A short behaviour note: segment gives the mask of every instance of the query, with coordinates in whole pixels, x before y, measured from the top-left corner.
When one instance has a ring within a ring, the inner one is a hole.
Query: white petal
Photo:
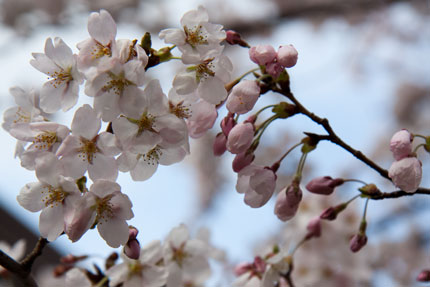
[[[116,24],[114,20],[110,14],[105,10],[101,10],[100,13],[92,13],[89,18],[88,23],[88,31],[92,38],[93,38],[99,42],[103,45],[108,45],[116,37],[117,29]]]
[[[221,101],[225,100],[227,96],[227,92],[224,86],[224,84],[219,78],[215,76],[216,77],[210,77],[202,81],[198,87],[197,91],[200,97],[209,103],[216,105],[220,103]]]
[[[56,205],[49,206],[42,210],[39,220],[39,228],[40,232],[43,237],[48,239],[48,241],[54,241],[64,230],[64,220],[63,207],[61,203]]]
[[[73,135],[77,136],[81,136],[88,140],[92,140],[97,134],[100,129],[101,125],[101,121],[97,116],[94,110],[87,103],[85,105],[78,109],[75,113],[71,126]]]
[[[106,156],[100,153],[95,153],[93,160],[93,164],[88,164],[88,170],[89,176],[92,180],[101,179],[106,179],[110,180],[115,181],[118,175],[118,167],[116,161],[114,157]]]
[[[157,162],[148,161],[144,160],[141,157],[137,163],[134,169],[131,170],[130,173],[133,180],[138,181],[144,181],[150,178],[155,172],[157,170],[158,164]]]
[[[36,212],[41,210],[46,207],[42,200],[44,196],[41,191],[46,191],[46,185],[39,182],[32,182],[34,183],[29,183],[24,186],[17,197],[17,200],[20,205],[26,209],[32,212]]]
[[[125,220],[116,219],[112,218],[107,221],[97,224],[97,228],[101,236],[106,242],[110,247],[116,248],[127,243],[129,236],[128,226]]]

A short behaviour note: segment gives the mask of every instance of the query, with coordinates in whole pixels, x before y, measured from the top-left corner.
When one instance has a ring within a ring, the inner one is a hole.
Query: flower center
[[[139,261],[135,261],[137,262],[129,263],[129,274],[131,275],[135,275],[139,276],[142,275],[142,272],[145,267],[146,266],[142,265]]]
[[[102,87],[102,91],[105,92],[110,92],[112,89],[117,96],[121,96],[124,90],[127,86],[133,85],[133,83],[125,78],[123,71],[120,75],[116,75],[111,72],[108,72],[108,74],[111,79],[112,80],[108,81],[106,85]]]
[[[209,77],[213,77],[215,76],[215,72],[213,71],[214,67],[213,63],[211,62],[215,59],[214,58],[210,58],[205,60],[196,66],[191,66],[186,69],[189,71],[194,71],[195,69],[196,74],[196,78],[197,82],[199,82],[203,79],[205,79]]]
[[[47,187],[47,191],[42,190],[41,194],[45,196],[42,198],[42,202],[44,203],[46,207],[51,206],[51,207],[56,206],[63,203],[64,199],[67,197],[68,193],[64,191],[60,186],[56,188],[50,185]]]
[[[92,140],[88,140],[84,138],[81,137],[81,146],[78,151],[79,153],[80,151],[79,157],[81,157],[83,161],[86,161],[91,164],[93,163],[93,159],[96,157],[96,153],[100,152],[100,151],[96,144],[96,137]]]
[[[56,88],[62,84],[63,82],[68,83],[73,80],[73,78],[71,74],[71,67],[67,69],[69,70],[65,70],[61,68],[59,69],[61,70],[56,71],[53,73],[47,73],[49,77],[47,79],[52,78],[52,81],[49,83],[55,88]]]
[[[17,123],[26,123],[31,121],[31,116],[20,107],[18,107],[18,109],[15,115],[16,117],[16,119],[12,122]]]
[[[195,26],[191,28],[189,28],[186,26],[184,26],[184,30],[186,37],[185,41],[189,44],[194,48],[198,45],[208,45],[207,36],[203,34],[201,30],[203,26],[199,25],[199,26]]]
[[[153,148],[145,154],[139,154],[137,157],[138,160],[141,156],[143,159],[143,161],[147,162],[149,164],[154,165],[159,163],[159,160],[162,154],[162,151],[160,147],[158,146],[157,146]]]
[[[176,247],[171,246],[173,252],[172,259],[174,261],[182,268],[183,261],[186,257],[190,256],[184,251],[185,243],[185,242],[181,244],[179,248],[174,248]]]
[[[150,131],[155,133],[158,131],[154,130],[155,124],[154,126],[155,117],[145,111],[145,112],[142,113],[141,118],[137,120],[138,119],[127,118],[129,121],[137,125],[138,125],[138,127],[137,136],[141,135],[145,130]]]
[[[36,136],[33,141],[33,144],[35,144],[35,148],[42,150],[48,149],[58,140],[56,132],[53,132],[47,131]]]
[[[188,107],[191,105],[187,106],[183,104],[185,103],[182,101],[176,104],[176,105],[169,101],[169,112],[175,115],[179,118],[184,119],[191,117],[191,109]]]
[[[109,44],[106,46],[105,46],[98,42],[95,42],[97,43],[93,46],[93,50],[91,52],[92,58],[93,60],[96,59],[100,58],[104,56],[108,56],[111,57],[112,55],[110,44]]]
[[[101,220],[106,221],[114,216],[113,205],[110,201],[112,199],[113,195],[114,194],[110,194],[102,198],[96,198],[96,206],[97,220],[99,224],[102,224]]]

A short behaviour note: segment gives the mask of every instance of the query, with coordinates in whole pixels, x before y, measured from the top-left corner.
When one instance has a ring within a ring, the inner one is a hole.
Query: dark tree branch
[[[31,269],[34,262],[42,253],[43,248],[45,247],[48,242],[45,238],[40,237],[33,250],[19,263],[5,253],[0,249],[0,265],[6,269],[12,274],[14,283],[15,286],[32,287],[38,287],[35,281],[31,275]]]
[[[375,200],[389,199],[398,198],[406,196],[412,196],[416,194],[423,194],[430,195],[430,189],[423,188],[419,188],[416,192],[413,193],[409,193],[402,190],[391,192],[385,192],[378,194],[374,195],[370,195],[369,198]]]

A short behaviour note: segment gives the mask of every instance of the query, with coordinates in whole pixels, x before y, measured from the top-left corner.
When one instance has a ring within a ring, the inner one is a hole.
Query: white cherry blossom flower
[[[204,7],[199,6],[197,10],[192,10],[184,14],[180,22],[183,29],[174,28],[162,30],[159,34],[159,37],[167,43],[175,44],[182,53],[182,60],[185,64],[198,63],[200,59],[210,51],[214,51],[215,50],[218,55],[222,52],[223,48],[220,44],[226,37],[226,33],[222,29],[222,25],[214,24],[208,22],[209,18],[207,11]]]
[[[112,286],[116,286],[122,283],[126,286],[160,287],[166,284],[167,274],[165,267],[159,264],[163,257],[162,249],[160,241],[152,241],[142,248],[138,260],[134,260],[122,255],[123,263],[118,264],[107,270],[106,274],[109,278]]]
[[[208,56],[201,60],[196,65],[187,67],[186,69],[176,75],[173,81],[173,86],[178,94],[184,95],[192,93],[193,91],[197,91],[198,96],[209,103],[216,105],[225,100],[227,96],[227,92],[224,86],[231,80],[231,72],[233,68],[231,61],[224,55],[217,56],[209,54]]]
[[[120,151],[117,145],[115,136],[111,133],[105,132],[98,133],[101,127],[101,120],[97,116],[94,110],[89,105],[85,105],[76,111],[75,115],[72,122],[72,134],[66,137],[57,152],[57,156],[60,156],[65,168],[65,174],[72,177],[77,178],[81,177],[88,169],[89,177],[93,180],[101,178],[107,179],[116,180],[118,173],[118,168],[114,156],[118,154]]]
[[[48,113],[52,113],[57,111],[61,108],[64,112],[70,109],[77,103],[79,91],[79,86],[83,81],[83,75],[78,71],[76,58],[72,51],[63,41],[63,40],[58,37],[54,39],[54,45],[51,38],[48,38],[45,43],[45,53],[32,53],[34,59],[29,62],[33,67],[49,76],[50,80],[44,84],[40,92],[40,106],[42,110]]]
[[[169,112],[169,109],[166,98],[161,88],[158,80],[153,80],[148,83],[142,95],[138,94],[128,100],[124,108],[124,115],[113,121],[112,127],[115,134],[121,143],[123,150],[130,150],[135,153],[145,154],[159,143],[164,148],[180,146],[188,142],[187,128],[185,122]]]
[[[17,105],[6,110],[3,115],[4,119],[2,126],[5,130],[9,132],[12,127],[16,124],[28,123],[35,122],[43,121],[44,119],[39,108],[39,95],[34,90],[30,90],[28,93],[21,88],[17,87],[13,87],[8,90],[14,98],[15,102]]]
[[[18,203],[26,209],[32,212],[37,212],[42,210],[39,220],[39,228],[41,235],[51,241],[55,240],[64,230],[64,215],[73,207],[75,202],[80,199],[80,192],[73,178],[63,177],[62,166],[58,159],[51,153],[46,153],[43,157],[36,158],[36,175],[39,181],[27,184],[22,188],[17,198]]]
[[[67,214],[65,220],[65,232],[73,242],[79,240],[86,231],[95,223],[97,223],[97,228],[102,238],[106,241],[109,246],[116,248],[127,243],[129,236],[129,229],[126,221],[134,217],[133,213],[131,209],[132,204],[127,195],[121,193],[121,187],[116,183],[108,180],[100,179],[94,182],[90,189],[80,200],[73,211]]]
[[[128,40],[118,40],[116,45],[117,55],[112,60],[112,67],[106,71],[98,73],[94,78],[87,81],[85,87],[85,93],[89,96],[94,98],[94,105],[95,109],[102,117],[103,121],[112,121],[123,111],[121,107],[136,96],[140,91],[137,87],[143,85],[145,72],[145,68],[148,62],[148,58],[143,48],[132,41]]]
[[[21,161],[21,165],[26,168],[32,170],[35,168],[35,161],[37,157],[46,152],[50,152],[55,154],[61,143],[70,131],[66,126],[51,122],[35,122],[37,123],[23,124],[17,124],[10,130],[10,134],[19,140],[25,142],[29,142],[33,143],[24,150],[20,155]]]
[[[88,31],[91,36],[92,37],[77,44],[79,50],[78,61],[78,68],[83,71],[88,79],[91,79],[96,76],[100,72],[106,71],[112,67],[112,62],[111,62],[114,50],[116,33],[117,33],[117,27],[115,22],[111,15],[105,10],[101,10],[99,13],[95,12],[91,13],[88,20]]]
[[[183,282],[185,282],[187,278],[192,278],[199,282],[203,282],[209,278],[211,273],[208,261],[208,246],[204,241],[197,239],[190,239],[188,230],[186,226],[182,224],[171,231],[167,237],[163,247],[164,251],[164,261],[169,273],[167,281],[167,287],[183,286]]]
[[[136,181],[143,181],[149,179],[154,174],[157,169],[159,164],[164,165],[170,165],[183,160],[187,153],[189,153],[188,145],[184,146],[172,147],[163,148],[161,144],[149,149],[146,153],[134,153],[130,151],[124,151],[117,159],[119,170],[123,172],[130,172],[132,179]]]

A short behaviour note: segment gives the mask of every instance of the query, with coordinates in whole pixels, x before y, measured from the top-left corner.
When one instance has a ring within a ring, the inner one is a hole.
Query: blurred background
[[[429,135],[430,117],[430,2],[423,0],[410,1],[394,0],[246,0],[236,1],[218,0],[157,1],[123,0],[0,0],[0,108],[2,112],[15,104],[8,88],[17,85],[25,89],[40,88],[47,77],[30,66],[31,52],[43,52],[46,37],[60,37],[77,53],[76,44],[88,38],[87,17],[91,11],[108,10],[118,23],[117,38],[140,39],[146,31],[151,33],[154,49],[165,46],[156,36],[161,29],[180,26],[179,20],[185,12],[204,4],[212,22],[237,31],[252,45],[271,44],[276,48],[284,44],[293,44],[299,52],[298,64],[289,70],[292,91],[305,107],[322,117],[327,117],[335,131],[340,137],[387,169],[393,161],[389,148],[389,139],[398,130],[405,127],[414,133]],[[210,229],[212,244],[226,252],[226,264],[214,266],[215,274],[207,286],[229,286],[234,278],[231,272],[234,265],[242,261],[249,261],[275,243],[287,248],[297,243],[304,234],[307,222],[326,208],[346,200],[357,194],[357,184],[347,184],[328,199],[304,192],[304,201],[296,217],[288,223],[281,223],[273,213],[274,199],[262,208],[253,209],[243,204],[243,196],[235,191],[236,175],[231,169],[232,156],[227,154],[219,158],[212,157],[213,136],[220,131],[218,121],[208,135],[191,143],[191,155],[181,163],[168,167],[161,167],[151,179],[145,182],[132,182],[128,174],[120,174],[118,182],[132,200],[135,218],[129,222],[140,230],[138,238],[142,244],[165,237],[172,228],[183,222],[189,226],[192,234],[202,227]],[[421,286],[414,279],[423,268],[430,268],[430,197],[422,195],[394,200],[370,201],[368,213],[368,245],[357,254],[349,252],[349,238],[357,232],[364,201],[356,201],[338,220],[323,225],[323,238],[308,243],[298,252],[293,277],[298,286]],[[0,202],[0,240],[11,244],[21,238],[26,238],[28,250],[33,247],[38,235],[38,216],[20,208],[15,197],[26,183],[36,181],[34,173],[21,168],[18,160],[13,158],[15,140],[1,129]],[[354,178],[377,184],[383,192],[395,190],[394,186],[347,153],[332,144],[323,141],[308,157],[303,180],[304,184],[316,176],[330,175],[334,177]],[[296,116],[290,119],[278,121],[268,129],[256,154],[258,164],[270,165],[303,137],[303,131],[323,133],[321,129],[302,116]],[[100,262],[112,251],[93,229],[78,242],[73,244],[63,236],[50,245],[52,254],[45,259],[46,268],[39,269],[41,286],[59,286],[53,281],[42,281],[58,262],[58,257],[65,254],[90,255],[90,262]],[[233,77],[239,76],[254,67],[245,48],[226,46],[226,52],[234,64]],[[166,94],[170,88],[172,79],[181,66],[170,62],[149,70],[147,78],[159,78]],[[278,172],[278,191],[289,184],[300,155],[296,152],[289,155]],[[422,186],[429,186],[429,155],[421,149],[419,155],[424,171]],[[261,98],[256,108],[279,102],[283,98],[268,93]],[[54,119],[70,125],[73,111],[59,116]],[[81,91],[80,104],[91,102]],[[218,112],[221,119],[226,113],[224,108]]]

